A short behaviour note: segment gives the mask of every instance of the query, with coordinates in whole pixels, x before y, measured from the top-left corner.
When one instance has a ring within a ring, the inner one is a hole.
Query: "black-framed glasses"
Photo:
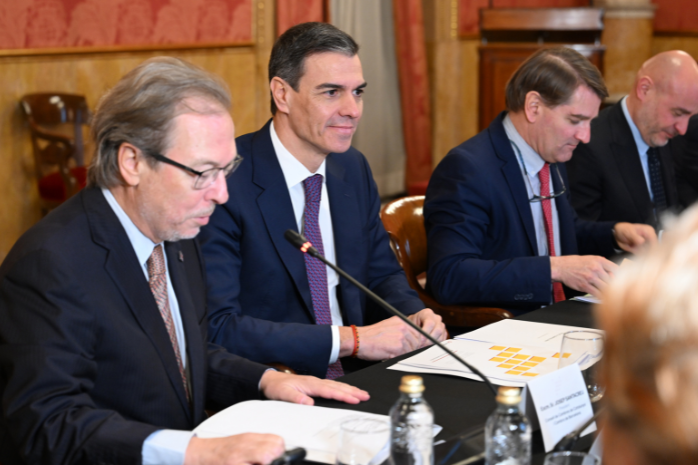
[[[229,177],[239,166],[243,159],[238,153],[234,160],[224,167],[218,167],[212,168],[202,171],[198,171],[192,168],[177,162],[159,153],[151,153],[150,155],[157,160],[161,162],[166,163],[181,169],[195,176],[194,189],[204,189],[210,187],[214,182],[219,172],[223,173],[225,178]]]
[[[529,200],[530,203],[537,202],[554,199],[566,193],[566,187],[558,167],[557,163],[550,165],[555,168],[561,187],[560,191],[547,196],[536,195],[531,183],[521,152],[517,145],[513,141],[509,140],[516,151],[521,163],[524,173],[524,177],[533,195]]]

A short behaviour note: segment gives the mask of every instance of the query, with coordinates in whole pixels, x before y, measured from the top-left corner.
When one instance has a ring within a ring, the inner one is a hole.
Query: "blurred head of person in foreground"
[[[698,463],[698,205],[672,220],[663,237],[661,243],[631,266],[623,267],[603,296],[603,302],[597,309],[597,318],[608,337],[601,371],[606,387],[605,401],[607,408],[604,441],[604,463],[641,465],[663,463],[676,465]]]

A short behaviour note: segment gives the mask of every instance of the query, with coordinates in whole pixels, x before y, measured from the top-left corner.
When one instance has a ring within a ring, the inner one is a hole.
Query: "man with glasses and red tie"
[[[563,285],[575,290],[597,295],[618,267],[602,256],[610,256],[616,248],[633,251],[656,241],[656,235],[650,226],[626,223],[596,223],[581,221],[571,208],[564,164],[580,142],[588,142],[590,121],[598,114],[599,106],[607,91],[600,73],[588,60],[572,49],[561,47],[541,50],[530,57],[512,76],[506,87],[507,111],[499,115],[486,130],[450,151],[433,173],[426,195],[424,211],[428,242],[427,285],[440,303],[498,306],[518,312],[530,310],[566,299]]]

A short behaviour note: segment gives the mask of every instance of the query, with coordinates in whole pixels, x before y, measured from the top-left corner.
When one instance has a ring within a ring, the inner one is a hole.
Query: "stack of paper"
[[[557,370],[560,357],[569,357],[571,354],[559,353],[563,334],[569,331],[589,329],[585,328],[510,320],[503,320],[469,333],[463,334],[445,342],[448,348],[482,372],[493,384],[512,386],[524,386],[528,380]],[[393,365],[390,369],[409,372],[445,374],[480,380],[480,378],[438,347],[434,347]]]

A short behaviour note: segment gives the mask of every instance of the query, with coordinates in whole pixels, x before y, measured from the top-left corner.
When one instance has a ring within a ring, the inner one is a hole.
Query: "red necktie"
[[[151,255],[146,262],[149,276],[149,285],[154,296],[167,330],[175,354],[187,399],[190,402],[190,395],[187,382],[175,328],[169,304],[167,288],[167,279],[162,245],[158,244],[154,249]]]
[[[549,198],[541,201],[545,224],[549,253],[551,257],[557,256],[555,248],[551,201]],[[550,165],[546,162],[539,173],[540,187],[540,197],[546,197],[550,196]],[[565,300],[565,297],[562,283],[558,282],[553,282],[553,299],[555,303]]]
[[[326,264],[308,254],[304,255],[316,324],[332,325],[329,299]],[[318,220],[321,197],[323,177],[320,173],[306,178],[303,182],[305,197],[304,221],[303,230],[306,237],[323,256],[324,248]],[[325,378],[334,379],[344,375],[342,363],[338,360],[329,366]]]

